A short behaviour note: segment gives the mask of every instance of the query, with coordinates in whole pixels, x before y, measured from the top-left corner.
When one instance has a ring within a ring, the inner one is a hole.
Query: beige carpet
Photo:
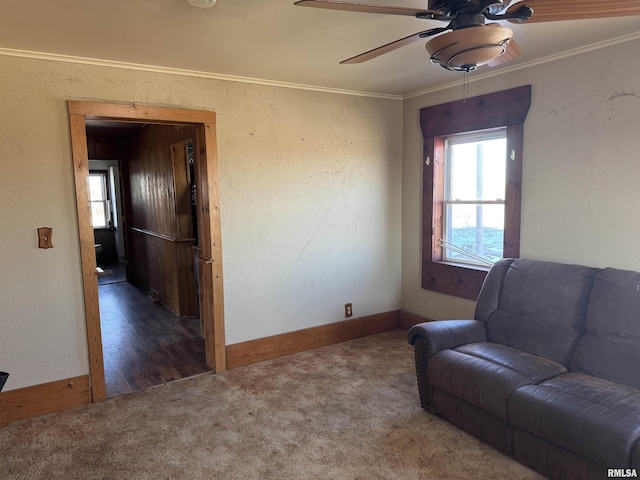
[[[0,478],[19,479],[329,479],[364,480],[387,479],[536,479],[541,477],[468,434],[420,409],[411,348],[406,342],[404,332],[395,331],[216,374],[206,374],[58,414],[11,424],[0,429]]]

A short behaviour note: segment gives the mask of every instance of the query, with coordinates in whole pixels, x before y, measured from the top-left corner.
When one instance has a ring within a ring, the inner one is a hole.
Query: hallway
[[[156,385],[210,371],[205,363],[204,340],[200,335],[200,327],[198,318],[179,318],[163,306],[156,304],[141,290],[126,281],[113,283],[99,284],[100,313],[107,397],[143,389]]]

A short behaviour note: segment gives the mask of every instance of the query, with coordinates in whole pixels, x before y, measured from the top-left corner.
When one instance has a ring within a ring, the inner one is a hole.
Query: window
[[[442,238],[436,239],[443,252],[443,261],[487,267],[503,257],[506,156],[506,128],[475,133],[453,135],[444,138],[445,158],[443,212]]]
[[[422,288],[475,300],[490,266],[501,257],[519,257],[523,126],[530,105],[531,85],[421,109],[421,125],[424,141],[423,192],[422,283]]]
[[[107,193],[107,177],[106,172],[95,173],[91,172],[88,178],[89,196],[90,200],[92,225],[94,229],[101,228],[108,228],[110,225],[111,214],[110,213],[110,205]]]

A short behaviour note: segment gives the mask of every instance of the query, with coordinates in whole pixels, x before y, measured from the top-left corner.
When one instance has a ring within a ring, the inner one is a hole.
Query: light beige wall
[[[640,99],[640,63],[638,59],[640,40],[629,42],[525,69],[469,84],[469,97],[532,83],[532,104],[525,124],[521,256],[545,260],[640,270]],[[403,269],[402,308],[436,319],[470,317],[476,305],[472,302],[426,291],[420,288],[421,177],[422,143],[419,127],[419,108],[461,98],[462,87],[404,100],[403,221],[402,260]]]
[[[66,100],[70,99],[144,103],[214,110],[218,113],[218,128],[227,344],[343,320],[344,304],[352,301],[356,317],[400,308],[400,289],[402,102],[257,85],[0,56],[0,196],[0,369],[11,373],[6,390],[88,373],[79,248]],[[53,227],[53,250],[37,249],[36,229],[42,226]]]

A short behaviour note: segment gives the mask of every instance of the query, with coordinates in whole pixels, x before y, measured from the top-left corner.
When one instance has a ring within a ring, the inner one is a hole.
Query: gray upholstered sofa
[[[608,469],[624,469],[612,473],[640,474],[640,273],[609,268],[603,269],[523,259],[507,259],[497,262],[487,276],[478,299],[474,319],[428,322],[415,325],[408,333],[409,342],[414,345],[420,399],[422,406],[509,453],[523,463],[551,477],[560,479],[607,478]]]

